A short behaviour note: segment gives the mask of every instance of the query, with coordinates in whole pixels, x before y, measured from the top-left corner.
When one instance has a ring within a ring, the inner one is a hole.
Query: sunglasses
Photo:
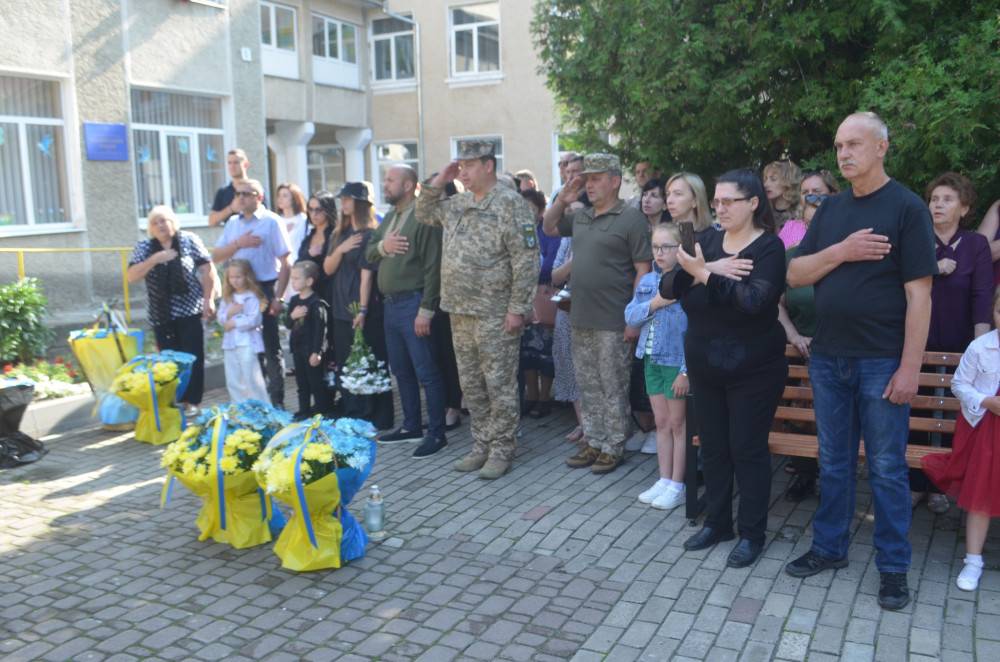
[[[814,194],[810,193],[805,195],[804,199],[807,204],[814,207],[818,207],[828,196],[824,194]]]
[[[319,207],[310,207],[312,206],[306,208],[309,213],[319,213],[323,212],[323,208]]]
[[[255,191],[238,191],[234,194],[237,196],[244,197],[255,197],[259,194]]]

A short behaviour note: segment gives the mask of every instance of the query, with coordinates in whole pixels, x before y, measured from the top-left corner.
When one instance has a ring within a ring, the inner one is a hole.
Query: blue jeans
[[[814,538],[812,550],[823,557],[837,559],[847,557],[851,524],[855,516],[856,486],[856,469],[860,437],[864,437],[875,512],[874,544],[876,548],[876,566],[880,572],[906,573],[910,565],[911,547],[908,536],[912,515],[905,453],[909,429],[910,405],[896,405],[881,396],[900,363],[899,358],[848,358],[812,353],[809,362],[809,373],[812,384],[819,442],[820,487],[821,497],[813,522]]]
[[[433,356],[433,350],[430,337],[417,337],[414,328],[414,321],[417,316],[422,297],[420,291],[396,297],[387,296],[384,306],[384,329],[390,369],[396,378],[403,410],[403,428],[408,431],[421,431],[421,402],[419,386],[423,385],[425,394],[428,418],[428,435],[434,438],[443,438],[445,434],[445,397],[443,380]]]

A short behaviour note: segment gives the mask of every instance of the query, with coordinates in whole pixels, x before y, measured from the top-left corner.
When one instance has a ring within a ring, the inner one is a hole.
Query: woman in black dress
[[[367,243],[376,225],[375,212],[369,186],[366,182],[347,182],[339,193],[341,215],[328,243],[328,252],[322,266],[329,279],[334,358],[341,371],[350,353],[355,328],[362,327],[365,339],[378,360],[387,361],[384,328],[383,304],[376,280],[376,267],[363,259]],[[342,415],[370,420],[379,431],[392,428],[394,421],[392,392],[356,397],[341,390],[344,406],[337,411]],[[357,315],[350,313],[349,306],[353,303],[359,303],[362,311]]]
[[[680,271],[661,281],[661,294],[668,299],[680,299],[688,318],[685,352],[700,439],[706,489],[707,511],[704,528],[684,543],[686,550],[700,550],[733,538],[732,517],[733,480],[739,483],[740,501],[737,521],[740,540],[728,556],[729,567],[745,567],[756,561],[764,546],[771,475],[768,435],[786,379],[785,334],[778,321],[778,305],[785,283],[784,246],[775,234],[772,212],[760,178],[751,170],[729,171],[717,180],[713,205],[723,232],[701,234],[693,256],[679,250]]]

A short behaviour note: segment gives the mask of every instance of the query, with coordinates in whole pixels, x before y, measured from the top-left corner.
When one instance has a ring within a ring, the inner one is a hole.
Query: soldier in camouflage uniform
[[[570,316],[573,337],[572,350],[577,382],[581,393],[581,409],[584,444],[580,451],[565,462],[572,468],[590,467],[594,474],[610,473],[623,462],[624,442],[629,423],[629,370],[632,351],[638,331],[625,326],[624,311],[640,279],[650,270],[652,256],[648,221],[642,213],[619,198],[621,167],[618,157],[608,154],[588,154],[584,159],[584,172],[568,182],[544,215],[544,231],[549,235],[571,236],[573,245],[572,304]],[[584,182],[593,207],[568,212],[569,205],[576,201]]]
[[[441,272],[441,309],[450,313],[454,345],[462,389],[471,414],[472,452],[454,464],[457,471],[479,471],[480,478],[495,479],[509,471],[515,452],[519,409],[517,380],[520,340],[525,315],[531,314],[540,266],[534,215],[526,201],[517,192],[497,184],[496,165],[492,144],[484,142],[464,142],[456,159],[425,185],[416,205],[416,217],[422,223],[444,226]],[[443,188],[457,176],[467,191],[442,200]]]

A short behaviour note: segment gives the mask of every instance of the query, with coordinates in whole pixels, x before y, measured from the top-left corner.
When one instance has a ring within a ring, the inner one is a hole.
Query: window
[[[0,227],[46,225],[68,223],[69,218],[64,129],[59,82],[0,75]]]
[[[411,81],[415,78],[414,32],[413,25],[397,18],[392,17],[373,20],[371,31],[372,55],[372,78],[374,82]]]
[[[314,14],[312,20],[313,73],[315,82],[354,88],[360,88],[360,83],[357,50],[357,27],[352,24]]]
[[[497,161],[496,168],[496,173],[499,174],[504,171],[503,162],[503,141],[501,136],[471,136],[470,137],[452,138],[451,143],[451,158],[455,159],[465,143],[469,141],[475,141],[479,142],[484,141],[493,143],[494,147],[494,155]]]
[[[456,76],[470,76],[500,72],[499,32],[499,3],[486,4],[457,7],[450,9],[452,74]]]
[[[418,145],[416,141],[406,141],[404,142],[388,142],[376,143],[374,147],[376,167],[373,173],[373,182],[376,192],[376,196],[380,203],[382,202],[381,186],[386,173],[393,165],[406,164],[412,167],[420,177]]]
[[[337,194],[346,182],[346,174],[343,148],[338,146],[326,145],[308,146],[307,153],[308,185],[311,193],[324,190]]]
[[[288,78],[299,78],[298,61],[296,51],[297,34],[296,25],[296,13],[294,8],[279,4],[261,1],[260,6],[262,61],[263,74]]]
[[[152,206],[166,203],[184,220],[202,220],[210,212],[216,190],[226,184],[226,175],[221,102],[218,98],[134,89],[131,93],[132,121],[136,182],[138,198],[137,216],[144,220]]]

